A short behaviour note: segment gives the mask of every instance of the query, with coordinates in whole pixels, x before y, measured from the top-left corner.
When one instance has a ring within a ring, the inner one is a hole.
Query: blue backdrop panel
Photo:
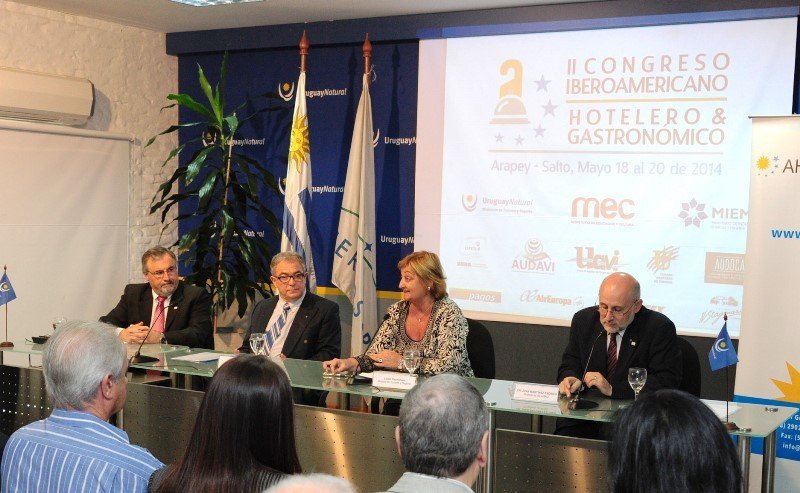
[[[418,42],[373,43],[373,68],[371,92],[375,136],[376,218],[378,290],[396,290],[399,278],[396,267],[397,260],[413,251],[414,184],[415,170]],[[331,286],[332,259],[356,108],[362,89],[363,62],[361,44],[316,47],[312,44],[307,61],[307,99],[313,180],[311,238],[319,286]],[[298,49],[292,48],[229,53],[227,100],[230,108],[270,91],[279,92],[289,100],[285,103],[291,112],[299,67]],[[289,141],[288,127],[290,115],[280,118],[270,113],[263,113],[241,127],[238,150],[265,165],[277,179],[285,178]],[[185,55],[179,57],[179,90],[200,100],[205,98],[197,85],[197,64],[201,65],[212,85],[216,85],[222,53]],[[283,207],[283,199],[263,192],[263,202],[281,220]],[[261,218],[251,218],[256,234],[271,234],[266,222]],[[199,129],[190,128],[179,131],[179,139],[182,144],[195,136]],[[257,100],[238,113],[241,118],[260,105]],[[194,116],[181,110],[181,121],[191,121]],[[182,234],[191,223],[183,220],[178,229]],[[181,158],[187,160],[192,150],[187,148]],[[189,204],[181,206],[181,214],[189,212]],[[279,246],[279,239],[274,242],[275,252]],[[308,36],[313,41],[313,31]]]

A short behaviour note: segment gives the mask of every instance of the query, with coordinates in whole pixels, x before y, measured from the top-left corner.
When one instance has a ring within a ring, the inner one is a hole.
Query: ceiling
[[[194,7],[173,2],[169,0],[10,0],[16,3],[144,28],[164,33],[326,21],[402,15],[564,3],[572,3],[580,0],[266,0],[259,2],[207,7]]]

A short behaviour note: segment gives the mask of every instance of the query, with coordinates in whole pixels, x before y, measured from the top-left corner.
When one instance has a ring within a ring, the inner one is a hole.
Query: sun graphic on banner
[[[788,402],[800,403],[800,372],[788,362],[786,363],[789,374],[790,382],[786,382],[774,379],[771,379],[775,386],[783,393],[783,397],[777,399]]]
[[[295,165],[299,174],[301,166],[308,161],[309,151],[309,133],[307,121],[307,117],[304,115],[296,120],[293,125],[291,134],[289,154],[291,160]]]
[[[770,162],[768,158],[764,156],[762,156],[757,160],[756,165],[759,170],[765,170],[770,166]]]

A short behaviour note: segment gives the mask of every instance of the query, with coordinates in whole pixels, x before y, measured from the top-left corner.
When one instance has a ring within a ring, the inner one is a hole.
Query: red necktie
[[[609,382],[613,379],[617,364],[617,353],[616,334],[610,334],[610,338],[608,346],[607,369],[607,373],[606,377]]]
[[[161,296],[157,296],[157,304],[155,312],[155,319],[153,325],[153,331],[163,333],[165,326],[164,302],[166,298]]]

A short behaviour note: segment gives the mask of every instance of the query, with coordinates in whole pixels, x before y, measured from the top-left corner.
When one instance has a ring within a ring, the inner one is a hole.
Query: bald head
[[[639,282],[630,274],[623,272],[615,272],[606,277],[601,284],[600,289],[600,293],[602,294],[604,290],[618,292],[627,294],[630,301],[631,302],[640,298],[641,296],[641,291]]]
[[[606,277],[601,284],[599,292],[600,321],[608,333],[615,333],[626,329],[642,306],[640,285],[634,277],[624,272],[616,272]]]

